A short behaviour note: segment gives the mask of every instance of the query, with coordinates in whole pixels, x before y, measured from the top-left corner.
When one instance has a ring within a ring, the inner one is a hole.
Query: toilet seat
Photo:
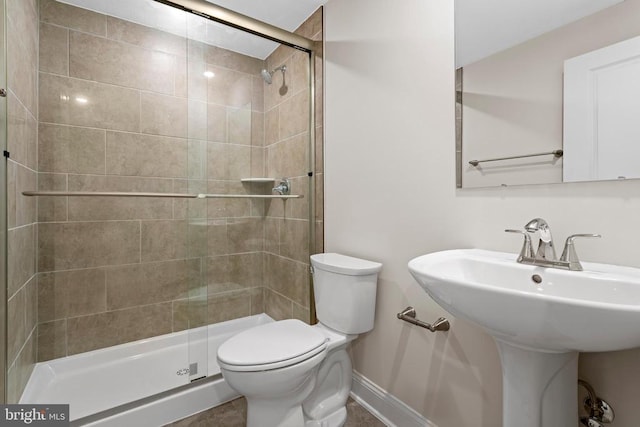
[[[217,356],[220,367],[230,371],[242,372],[263,371],[277,369],[291,366],[311,358],[326,350],[328,340],[325,334],[299,320],[289,319],[255,327],[237,334],[225,342],[219,347]]]

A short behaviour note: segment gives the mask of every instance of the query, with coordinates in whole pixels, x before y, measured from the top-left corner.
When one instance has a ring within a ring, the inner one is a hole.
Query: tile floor
[[[246,402],[244,398],[239,398],[218,407],[200,413],[174,423],[169,424],[165,427],[245,427],[246,419]],[[347,406],[348,417],[344,427],[385,427],[385,425],[352,399],[349,399]]]

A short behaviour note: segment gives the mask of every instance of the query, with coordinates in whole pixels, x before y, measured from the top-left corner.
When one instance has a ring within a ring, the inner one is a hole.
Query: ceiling
[[[456,67],[464,66],[557,28],[558,28],[625,0],[536,0],[532,1],[496,0],[455,0],[456,52]]]
[[[264,59],[278,47],[277,43],[210,21],[195,15],[189,14],[152,0],[59,0],[59,1],[172,33],[241,53],[253,57]],[[293,32],[301,24],[316,10],[329,0],[218,0],[213,3]]]
[[[625,0],[537,0],[533,1],[495,0],[455,0],[456,38],[456,67],[463,66],[518,44]],[[152,0],[58,0],[60,1],[180,35],[264,60],[279,44],[183,12]],[[224,7],[287,30],[293,31],[327,0],[206,0]]]

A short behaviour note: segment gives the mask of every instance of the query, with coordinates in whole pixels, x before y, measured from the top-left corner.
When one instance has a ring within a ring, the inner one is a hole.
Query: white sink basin
[[[611,351],[640,347],[640,269],[593,263],[582,263],[584,271],[570,271],[516,263],[517,255],[476,249],[437,252],[419,257],[409,261],[409,270],[424,290],[445,309],[457,317],[466,319],[479,325],[496,339],[503,366],[504,400],[504,426],[557,426],[577,425],[577,352]],[[546,415],[542,413],[542,398],[547,389],[556,394],[543,400],[557,403],[546,406]],[[550,382],[561,383],[556,387],[549,387]]]
[[[476,249],[446,251],[421,256],[410,261],[409,270],[425,291],[444,308],[457,317],[465,318],[482,326],[494,337],[518,345],[542,351],[561,352],[575,351],[590,352],[621,350],[640,346],[640,269],[583,262],[584,271],[578,272],[520,264],[516,262],[517,255]],[[538,284],[531,278],[536,274],[543,280]]]

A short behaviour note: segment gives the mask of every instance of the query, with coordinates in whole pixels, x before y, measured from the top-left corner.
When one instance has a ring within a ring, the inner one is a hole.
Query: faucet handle
[[[291,184],[289,179],[287,178],[282,178],[277,186],[272,189],[272,193],[275,193],[281,195],[289,195],[291,191]]]
[[[566,240],[563,252],[560,258],[560,261],[569,263],[569,269],[576,271],[582,271],[583,270],[575,249],[575,245],[574,242],[575,238],[598,238],[603,237],[599,234],[576,234],[569,236]]]
[[[524,240],[522,248],[518,257],[517,262],[521,262],[525,258],[533,258],[533,249],[530,235],[527,231],[523,230],[509,229],[505,229],[505,232],[512,233],[522,234],[524,236]]]

